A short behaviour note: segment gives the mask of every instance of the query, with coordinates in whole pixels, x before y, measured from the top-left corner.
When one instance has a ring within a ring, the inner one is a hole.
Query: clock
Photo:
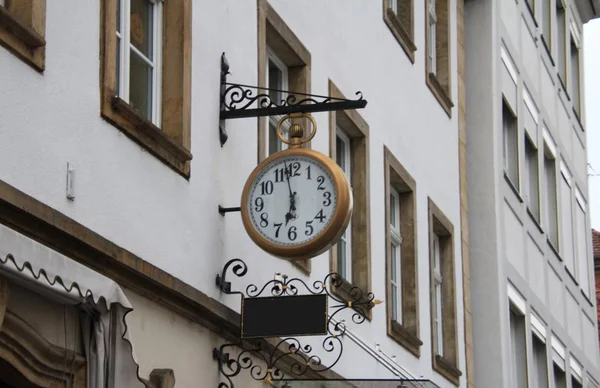
[[[275,153],[259,164],[250,175],[242,192],[241,207],[243,224],[248,234],[257,245],[267,252],[275,256],[289,260],[299,260],[313,257],[330,248],[344,233],[352,214],[352,193],[344,172],[331,158],[317,151],[304,148],[297,148],[292,146],[286,150]],[[290,137],[298,136],[297,125],[290,127]]]

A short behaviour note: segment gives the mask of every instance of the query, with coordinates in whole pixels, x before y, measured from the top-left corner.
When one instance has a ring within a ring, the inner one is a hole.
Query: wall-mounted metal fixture
[[[67,165],[66,186],[66,198],[72,201],[76,200],[75,199],[74,181],[75,175],[75,170],[74,166],[70,163],[68,161]]]
[[[330,273],[321,281],[316,281],[310,286],[301,279],[289,277],[283,274],[260,287],[253,284],[247,286],[245,292],[231,290],[231,282],[227,281],[227,274],[229,270],[238,277],[243,277],[248,271],[248,267],[242,259],[233,259],[226,263],[221,273],[216,276],[216,285],[225,294],[239,294],[241,298],[241,330],[239,342],[222,345],[218,348],[213,349],[213,357],[218,363],[218,370],[225,380],[219,384],[219,388],[234,388],[233,378],[243,370],[249,370],[251,378],[270,384],[287,377],[281,367],[285,363],[295,378],[305,375],[312,378],[332,368],[341,358],[343,351],[343,343],[342,338],[346,331],[346,322],[338,317],[339,313],[348,309],[353,310],[350,321],[354,324],[364,323],[368,309],[383,302],[374,299],[374,293],[364,293],[359,287],[353,287],[349,292],[352,300],[344,300],[329,291],[331,287],[340,287],[344,281],[338,273]],[[328,353],[333,361],[328,365],[323,365],[321,357],[313,353],[313,348],[307,344],[303,344],[295,336],[323,335],[322,346],[324,352]],[[329,299],[333,303],[328,306]]]
[[[305,113],[344,110],[364,108],[367,104],[361,92],[356,92],[357,100],[349,100],[340,98],[302,93],[227,82],[230,67],[224,52],[221,57],[220,90],[220,115],[219,134],[221,146],[225,144],[228,137],[225,126],[225,120],[239,118],[283,115],[293,113]],[[268,92],[279,92],[286,96],[282,101],[274,101]]]

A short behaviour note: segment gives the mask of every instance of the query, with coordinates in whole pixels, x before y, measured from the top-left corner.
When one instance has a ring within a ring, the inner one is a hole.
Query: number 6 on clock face
[[[253,172],[246,183],[242,197],[242,216],[246,230],[255,243],[268,252],[280,257],[292,260],[312,257],[322,252],[335,243],[346,227],[352,211],[352,198],[348,183],[341,169],[328,157],[314,150],[302,149],[289,149],[273,155],[261,163]]]

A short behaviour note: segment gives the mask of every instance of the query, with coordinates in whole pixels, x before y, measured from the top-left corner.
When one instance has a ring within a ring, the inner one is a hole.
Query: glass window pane
[[[276,124],[272,121],[270,121],[269,124],[268,144],[269,150],[268,149],[269,155],[270,155],[275,153],[281,150],[281,144],[276,132]]]
[[[397,247],[395,244],[391,244],[391,277],[392,281],[397,283],[398,279],[397,278]]]
[[[396,227],[396,220],[397,216],[396,211],[397,213],[396,205],[396,201],[394,195],[390,195],[390,221],[392,226],[395,227]]]
[[[337,244],[337,261],[338,273],[347,279],[346,255],[346,242],[342,237]]]
[[[151,121],[152,97],[152,68],[133,51],[130,52],[130,93],[129,103],[134,108],[143,116],[147,119]]]
[[[398,321],[398,305],[397,290],[397,286],[393,284],[391,286],[391,292],[392,302],[391,300],[392,306],[392,320],[397,321]]]
[[[120,32],[121,30],[121,0],[117,0],[117,32]]]
[[[130,31],[131,43],[147,57],[152,60],[153,55],[152,51],[153,39],[153,5],[147,0],[131,0],[130,27]]]
[[[122,92],[120,88],[120,81],[121,73],[120,75],[121,65],[121,40],[118,36],[117,38],[116,57],[116,86],[117,94],[122,97]]]
[[[268,73],[269,73],[268,80],[268,88],[273,89],[277,89],[281,90],[283,83],[283,74],[281,70],[273,61],[269,60],[269,64]],[[281,93],[276,91],[270,90],[269,92],[269,96],[272,101],[278,105],[281,101]]]
[[[341,167],[344,172],[346,172],[346,153],[345,144],[343,140],[338,136],[336,136],[336,160],[337,164]]]

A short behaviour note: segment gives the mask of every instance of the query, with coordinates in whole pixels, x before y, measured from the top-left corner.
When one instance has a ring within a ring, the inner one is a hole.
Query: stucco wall
[[[40,75],[2,48],[0,52],[0,107],[0,179],[56,209],[126,249],[233,308],[239,309],[237,298],[221,296],[214,286],[214,277],[227,260],[241,256],[251,267],[247,278],[233,284],[240,289],[248,282],[265,283],[276,271],[298,276],[299,272],[289,264],[264,254],[248,239],[237,213],[222,217],[216,212],[218,204],[237,207],[244,181],[256,163],[256,119],[227,121],[229,140],[222,149],[218,144],[219,79],[220,54],[225,51],[231,68],[230,82],[257,84],[256,1],[200,0],[193,1],[192,88],[191,180],[183,179],[100,117],[99,52],[99,1],[67,0],[47,3],[46,71]],[[415,376],[431,377],[442,387],[451,385],[431,370],[427,202],[430,196],[459,231],[460,224],[457,114],[448,117],[425,84],[424,5],[415,1],[415,41],[418,48],[413,66],[382,20],[382,2],[369,0],[291,2],[272,0],[271,4],[312,54],[312,93],[326,95],[329,78],[350,98],[360,89],[370,104],[360,113],[370,126],[370,198],[373,293],[384,299],[384,204],[383,145],[388,147],[417,181],[417,235],[420,335],[424,343],[419,360],[386,337],[384,306],[374,309],[372,321],[355,330],[372,348],[377,343]],[[199,364],[210,364],[210,374],[216,369],[208,351],[219,339],[200,328],[182,321],[177,327],[195,340],[176,338],[171,341],[190,341],[180,346],[181,365],[159,347],[144,348],[160,325],[151,319],[140,319],[138,355],[144,369],[194,364],[192,371],[176,372],[176,379],[193,379]],[[358,349],[352,357],[345,357],[336,372],[361,378],[386,373]],[[460,237],[454,236],[459,355],[459,367],[464,371]],[[320,129],[311,146],[325,154],[329,150],[327,113],[314,114]],[[451,73],[456,72],[456,6],[451,1]],[[75,167],[75,202],[65,198],[66,163]],[[313,260],[313,278],[322,278],[328,271],[327,253]],[[456,76],[452,75],[451,98],[457,100]],[[140,301],[141,310],[155,308]],[[194,340],[205,351],[195,351]]]

